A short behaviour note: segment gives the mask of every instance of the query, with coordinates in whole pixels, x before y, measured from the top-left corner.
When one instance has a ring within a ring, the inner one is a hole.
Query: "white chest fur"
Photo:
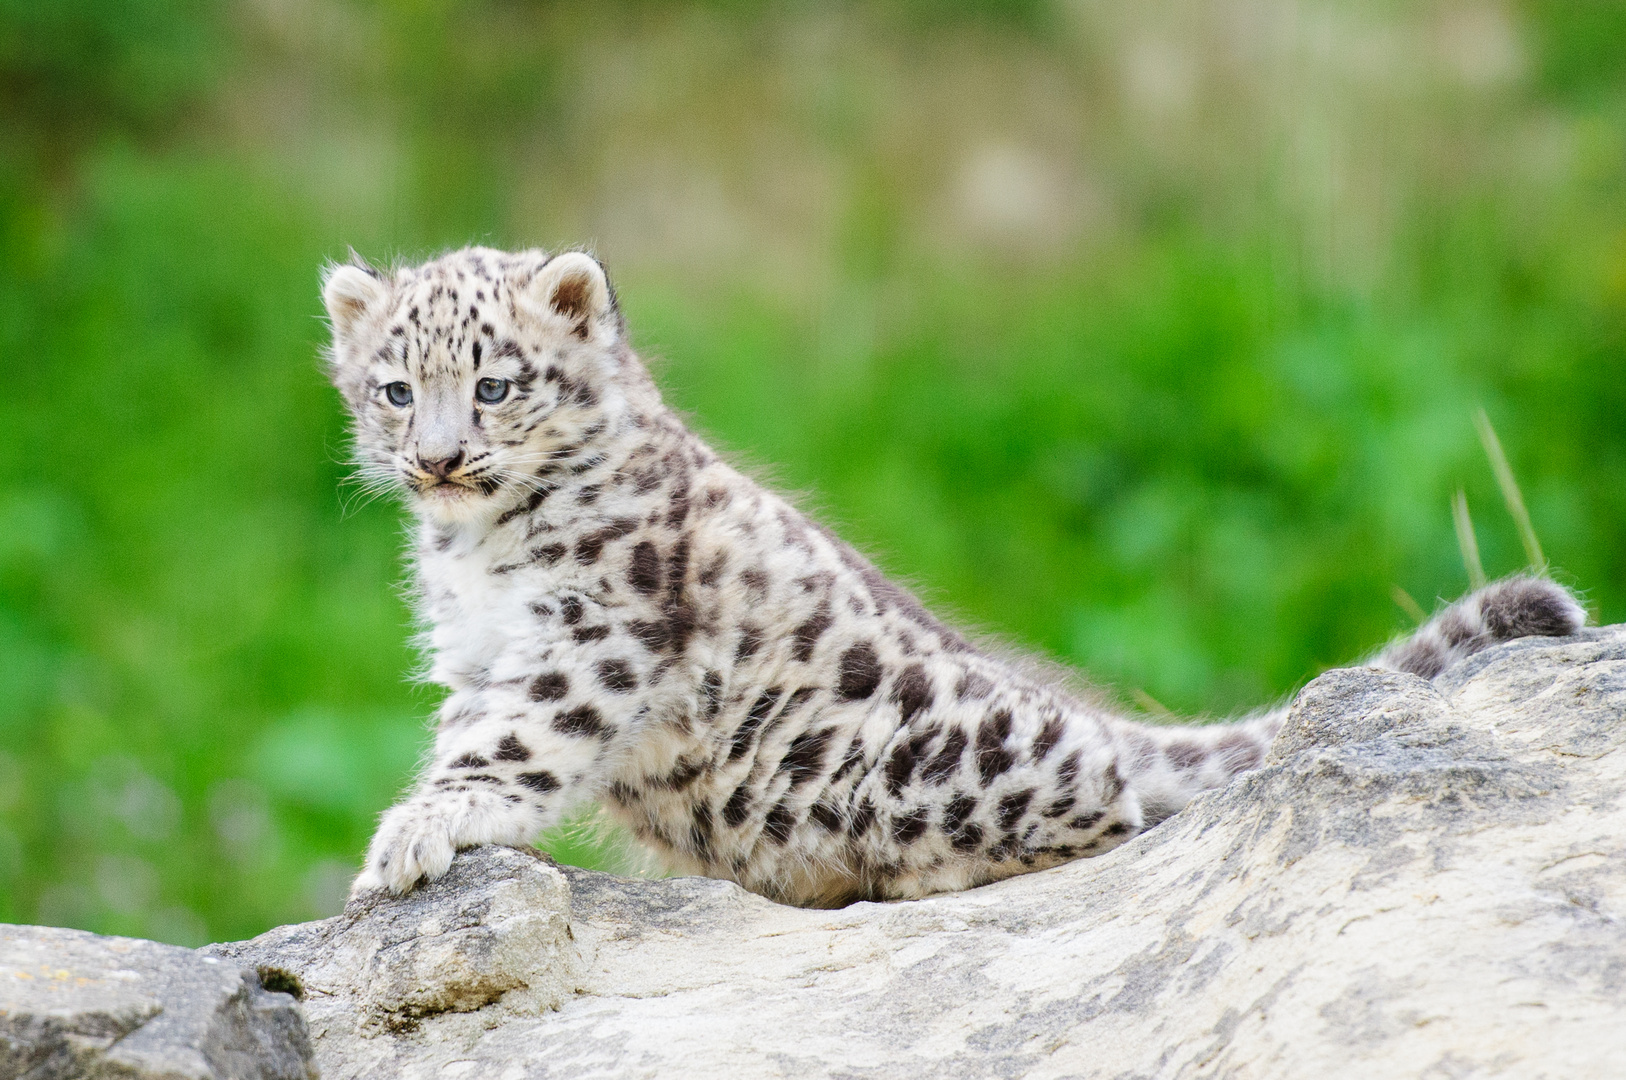
[[[428,550],[419,555],[417,569],[423,596],[423,618],[429,625],[427,639],[432,657],[430,679],[455,691],[488,670],[494,661],[509,651],[516,640],[535,631],[536,621],[528,607],[538,589],[520,587],[509,575],[491,572],[509,553],[493,549],[491,543],[475,544],[459,538],[444,551]]]

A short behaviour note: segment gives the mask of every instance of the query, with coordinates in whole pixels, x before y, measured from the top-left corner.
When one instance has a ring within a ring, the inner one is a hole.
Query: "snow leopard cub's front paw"
[[[550,820],[538,807],[498,791],[453,791],[423,792],[391,808],[384,816],[370,846],[365,867],[352,886],[351,896],[384,888],[397,895],[407,893],[421,881],[437,879],[448,871],[456,851],[484,844],[524,845]]]
[[[384,816],[369,848],[365,866],[352,885],[351,896],[384,888],[398,895],[408,892],[422,880],[434,880],[446,872],[459,845],[454,838],[455,809],[427,799],[412,799],[390,809]]]

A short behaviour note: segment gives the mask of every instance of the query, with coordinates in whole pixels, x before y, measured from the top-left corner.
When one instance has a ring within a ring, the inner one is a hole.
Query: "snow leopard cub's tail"
[[[1438,612],[1409,637],[1395,641],[1378,653],[1373,662],[1376,666],[1411,673],[1430,680],[1456,662],[1495,644],[1529,636],[1564,636],[1578,632],[1587,623],[1586,611],[1566,588],[1544,577],[1518,574],[1487,585]]]

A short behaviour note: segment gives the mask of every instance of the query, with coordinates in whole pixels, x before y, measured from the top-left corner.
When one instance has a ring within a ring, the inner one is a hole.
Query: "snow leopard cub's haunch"
[[[668,409],[631,348],[604,270],[586,254],[503,253],[474,247],[395,273],[350,264],[330,269],[323,294],[333,324],[332,375],[350,410],[363,475],[401,487],[417,517],[413,553],[435,680],[451,691],[440,709],[434,755],[411,796],[385,814],[356,887],[401,890],[445,872],[456,849],[483,843],[524,844],[579,801],[597,799],[680,870],[728,878],[781,901],[824,905],[958,889],[1108,850],[1260,761],[1283,713],[1206,727],[1145,726],[1114,715],[973,646],[836,537],[722,461]],[[1446,609],[1415,636],[1382,652],[1376,662],[1432,678],[1452,659],[1509,637],[1569,634],[1585,623],[1582,608],[1548,580],[1519,577],[1493,585]]]

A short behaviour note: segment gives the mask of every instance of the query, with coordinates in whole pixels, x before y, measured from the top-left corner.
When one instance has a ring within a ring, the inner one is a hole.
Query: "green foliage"
[[[1543,82],[1561,94],[1578,97],[1618,96],[1626,82],[1626,6],[1615,0],[1526,0],[1525,7],[1539,43]]]
[[[933,195],[878,104],[886,62],[931,54],[933,18],[879,18],[898,39],[848,82],[769,71],[794,89],[783,142],[751,141],[744,53],[696,74],[693,43],[714,38],[769,52],[800,15],[766,4],[624,5],[608,31],[593,10],[512,3],[264,4],[282,23],[203,5],[0,1],[0,132],[0,561],[0,920],[55,922],[196,944],[332,911],[380,813],[411,775],[436,697],[411,683],[410,612],[399,591],[400,510],[347,487],[342,413],[320,370],[316,268],[350,244],[384,256],[468,241],[562,244],[592,238],[593,154],[625,132],[658,134],[664,116],[628,100],[635,71],[670,64],[653,97],[693,101],[685,144],[742,142],[747,165],[804,136],[842,161],[817,287],[781,288],[740,262],[703,275],[653,256],[613,265],[635,337],[672,399],[725,448],[764,471],[940,606],[994,635],[1080,666],[1127,698],[1215,714],[1260,705],[1409,626],[1393,586],[1428,604],[1465,588],[1450,503],[1465,488],[1487,572],[1510,573],[1526,559],[1471,420],[1488,409],[1550,561],[1610,621],[1626,616],[1626,222],[1620,214],[1622,118],[1591,94],[1579,119],[1540,95],[1611,84],[1616,59],[1564,4],[1526,9],[1539,77],[1494,99],[1511,126],[1538,112],[1574,136],[1538,200],[1512,182],[1421,178],[1385,225],[1386,258],[1364,282],[1316,271],[1304,232],[1283,212],[1214,214],[1185,194],[1212,186],[1202,161],[1121,191],[1116,229],[1043,258],[923,246],[913,224]],[[1062,64],[1059,7],[957,3],[948,41],[1015,55],[1023,69]],[[579,828],[549,839],[557,855],[589,863],[613,856]],[[1147,174],[1134,134],[1120,152],[1130,178]],[[898,100],[926,115],[939,104],[926,84]],[[573,61],[585,40],[602,77]],[[376,154],[357,132],[388,131]],[[540,171],[543,196],[519,194]]]
[[[174,121],[176,114],[205,90],[219,73],[223,38],[207,0],[0,0],[0,118],[0,127],[13,139],[47,142],[59,149],[111,128],[151,132]]]

